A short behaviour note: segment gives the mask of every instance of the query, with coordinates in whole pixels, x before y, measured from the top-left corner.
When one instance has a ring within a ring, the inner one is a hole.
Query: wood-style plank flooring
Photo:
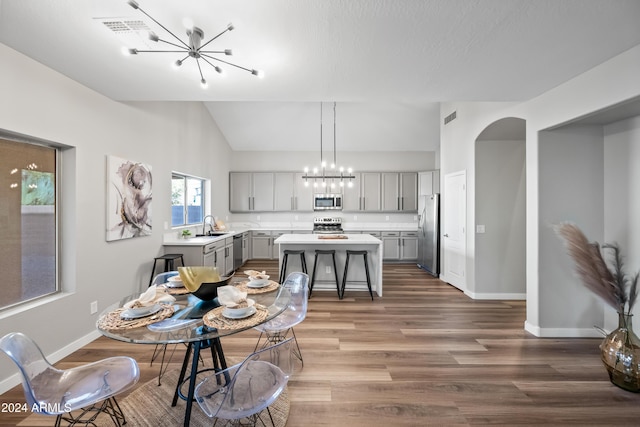
[[[304,357],[304,367],[299,369],[289,383],[291,406],[288,426],[412,426],[435,425],[640,425],[640,395],[627,392],[611,385],[599,357],[599,339],[539,339],[524,332],[525,301],[473,301],[456,289],[409,264],[384,264],[384,296],[371,301],[367,293],[347,291],[343,300],[338,300],[336,292],[313,292],[306,320],[295,329]],[[100,338],[61,361],[56,366],[66,368],[113,355],[129,354],[139,361],[143,383],[157,375],[157,365],[148,366],[153,346],[128,344]],[[257,336],[253,330],[222,339],[227,357],[243,357],[253,350]],[[272,261],[252,261],[244,267],[267,271],[277,278],[277,263]],[[19,386],[0,396],[0,402],[24,402],[23,389]],[[14,425],[26,416],[0,413],[0,426]],[[177,367],[183,356],[177,353],[172,362]]]

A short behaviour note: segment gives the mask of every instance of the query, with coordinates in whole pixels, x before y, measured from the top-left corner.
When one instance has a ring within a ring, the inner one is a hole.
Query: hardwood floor
[[[640,395],[627,392],[611,385],[599,357],[599,339],[538,339],[524,332],[525,301],[473,301],[456,289],[428,275],[411,264],[387,265],[383,267],[384,297],[371,301],[367,292],[346,292],[343,300],[339,301],[335,292],[313,292],[306,320],[295,329],[304,357],[304,367],[299,369],[289,383],[291,406],[288,426],[406,426],[439,425],[637,425],[640,418]],[[113,355],[128,354],[139,360],[143,383],[157,375],[157,365],[148,366],[153,346],[128,344],[100,338],[61,361],[56,366],[65,368]],[[257,337],[253,330],[222,339],[227,356],[243,357],[253,350]],[[276,263],[251,261],[246,268],[265,270],[274,277],[278,276]],[[0,402],[25,402],[19,386],[0,396]],[[0,426],[14,425],[26,416],[0,413]],[[177,353],[172,361],[177,369],[183,356]]]

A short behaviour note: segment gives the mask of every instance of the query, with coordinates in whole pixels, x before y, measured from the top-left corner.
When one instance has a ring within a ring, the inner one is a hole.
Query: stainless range
[[[342,228],[342,217],[316,217],[313,221],[313,234],[340,234],[344,232]]]

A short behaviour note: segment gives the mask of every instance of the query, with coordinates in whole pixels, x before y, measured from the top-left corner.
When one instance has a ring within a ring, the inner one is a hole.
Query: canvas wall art
[[[152,174],[150,165],[108,155],[107,160],[107,197],[106,240],[111,241],[151,235],[152,229]]]

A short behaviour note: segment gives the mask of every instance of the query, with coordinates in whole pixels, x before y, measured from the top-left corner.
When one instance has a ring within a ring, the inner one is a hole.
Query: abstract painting
[[[152,179],[151,166],[146,164],[108,155],[107,160],[107,207],[106,230],[106,240],[111,241],[151,235],[152,229]]]

